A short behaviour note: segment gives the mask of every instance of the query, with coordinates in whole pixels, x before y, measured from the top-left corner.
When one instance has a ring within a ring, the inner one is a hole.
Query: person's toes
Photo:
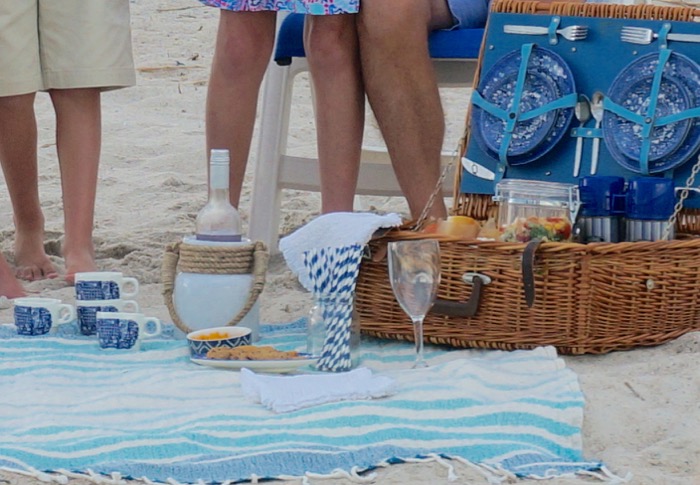
[[[75,273],[67,273],[64,275],[64,279],[69,285],[74,286],[75,284]]]
[[[57,278],[59,275],[57,271],[53,265],[50,260],[47,259],[44,264],[41,265],[39,269],[40,269],[41,275],[42,278],[51,279]]]
[[[16,272],[16,277],[23,280],[30,281],[35,281],[45,279],[52,279],[58,277],[58,273],[50,260],[47,258],[39,264],[25,265],[18,266]]]

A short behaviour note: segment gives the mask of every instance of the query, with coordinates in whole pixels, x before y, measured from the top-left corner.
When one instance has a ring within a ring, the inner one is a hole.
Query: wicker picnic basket
[[[420,233],[409,226],[387,232],[369,243],[367,256],[362,263],[357,284],[356,307],[361,317],[363,333],[376,337],[410,341],[414,340],[412,324],[394,298],[388,278],[385,247],[391,241],[430,237],[440,240],[442,277],[435,306],[425,319],[424,338],[426,342],[461,347],[501,349],[524,349],[553,344],[563,354],[599,353],[660,344],[700,327],[700,209],[684,209],[674,217],[678,239],[669,241],[606,243],[552,243],[532,244],[461,240],[455,237]],[[569,3],[548,3],[499,0],[493,4],[492,11],[504,12],[634,19],[661,19],[691,21],[700,11],[689,8]],[[490,195],[460,193],[461,170],[457,170],[453,213],[484,220],[498,210]],[[469,138],[468,129],[463,144],[463,150]]]

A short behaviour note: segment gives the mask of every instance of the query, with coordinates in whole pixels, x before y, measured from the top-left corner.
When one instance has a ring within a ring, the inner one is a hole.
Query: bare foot
[[[15,277],[12,269],[0,253],[0,297],[6,297],[10,299],[25,296],[27,296],[21,284]]]
[[[69,251],[64,248],[65,267],[66,267],[64,278],[69,284],[75,284],[75,274],[81,272],[86,272],[97,271],[93,248]]]
[[[18,278],[30,281],[39,280],[49,278],[56,278],[58,274],[53,264],[44,251],[43,238],[43,231],[28,233],[17,231],[15,238],[15,259],[16,269],[15,274]]]
[[[6,297],[10,299],[27,296],[27,294],[22,287],[18,280],[13,277],[9,283],[5,281],[0,281],[0,296]]]

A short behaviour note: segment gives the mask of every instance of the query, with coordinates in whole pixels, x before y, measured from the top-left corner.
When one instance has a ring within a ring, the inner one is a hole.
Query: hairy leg
[[[361,74],[355,15],[332,15],[328,16],[306,16],[304,43],[313,83],[322,197],[322,212],[352,211],[360,164],[364,119],[364,89]]]
[[[207,153],[213,148],[229,150],[231,158],[230,177],[230,199],[233,206],[238,206],[253,133],[259,89],[268,64],[274,41],[275,19],[275,12],[234,12],[221,10],[214,56],[210,75],[206,106],[206,127]]]
[[[376,117],[387,146],[398,181],[407,200],[412,217],[417,218],[425,207],[441,173],[440,156],[444,135],[444,117],[435,75],[428,49],[428,35],[431,30],[450,26],[453,19],[444,0],[363,0],[358,26],[362,67],[368,99]],[[428,215],[442,218],[447,215],[443,197],[437,197]]]
[[[16,96],[0,97],[0,160],[12,203],[16,230],[15,243],[15,261],[17,266],[16,277],[29,280],[57,277],[56,270],[44,251],[44,219],[40,204],[38,186],[37,147],[37,131],[34,106],[35,93]]]
[[[97,88],[52,90],[50,94],[56,114],[56,142],[61,174],[65,230],[63,253],[66,269],[65,279],[71,283],[76,272],[92,271],[96,269],[93,241],[94,214],[101,143],[101,121],[100,92]]]

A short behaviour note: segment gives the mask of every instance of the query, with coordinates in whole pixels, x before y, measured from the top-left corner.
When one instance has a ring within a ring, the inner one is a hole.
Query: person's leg
[[[26,296],[26,295],[19,281],[15,277],[14,272],[3,256],[4,255],[0,254],[0,296],[4,296],[11,299],[17,297]]]
[[[361,74],[355,15],[310,16],[306,17],[304,43],[313,83],[318,151],[320,170],[322,202],[322,212],[352,211],[359,170],[364,122],[364,90]]]
[[[408,202],[412,217],[417,218],[427,204],[441,173],[440,158],[444,134],[444,118],[436,78],[428,50],[428,34],[433,29],[450,27],[454,21],[445,0],[363,0],[358,20],[358,30],[363,74],[368,98],[388,148],[399,183]],[[443,218],[447,215],[443,197],[436,197],[429,216]]]
[[[63,247],[66,271],[65,278],[71,283],[76,272],[95,271],[96,267],[92,236],[98,171],[101,145],[101,123],[100,90],[95,88],[49,90],[56,114],[56,140],[58,157],[60,166],[63,201],[65,232]]]
[[[207,154],[210,149],[228,149],[231,157],[230,178],[230,199],[233,206],[238,207],[254,127],[259,89],[271,54],[274,41],[275,19],[275,12],[234,12],[221,10],[220,19],[206,102],[206,126]]]
[[[15,239],[15,251],[16,275],[23,279],[30,280],[57,277],[56,270],[44,251],[44,219],[40,204],[38,186],[37,149],[37,129],[34,108],[35,93],[21,95],[0,97],[0,160],[12,203],[16,230]]]

